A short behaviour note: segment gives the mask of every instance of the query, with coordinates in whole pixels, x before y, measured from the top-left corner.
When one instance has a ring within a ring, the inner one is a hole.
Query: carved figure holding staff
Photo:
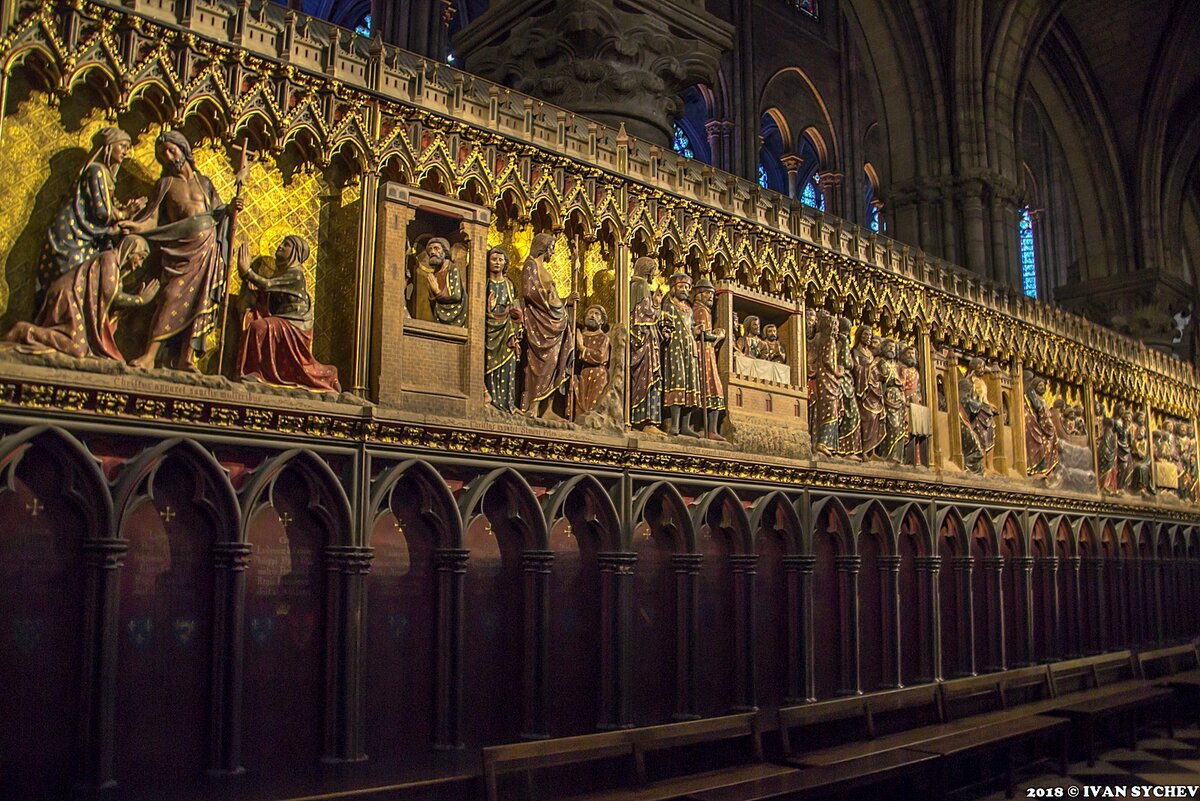
[[[569,379],[573,337],[569,311],[578,301],[578,293],[573,293],[566,298],[560,296],[548,267],[553,255],[555,240],[554,234],[542,233],[535,236],[522,272],[522,294],[525,318],[525,379],[521,406],[530,417],[563,420],[551,407],[554,393],[562,389]]]
[[[170,341],[178,341],[180,349],[175,365],[180,370],[196,371],[195,357],[206,350],[205,339],[216,327],[224,291],[229,257],[228,229],[231,213],[242,208],[240,195],[229,206],[223,204],[211,180],[197,171],[189,141],[178,130],[160,134],[156,143],[156,156],[163,169],[152,200],[140,217],[120,224],[124,231],[143,234],[158,250],[162,287],[158,295],[147,350],[131,364],[148,369],[153,368],[163,345]]]
[[[661,323],[663,315],[649,286],[659,267],[652,257],[642,256],[634,262],[629,292],[630,300],[629,402],[630,406],[629,424],[654,433],[661,433],[658,427],[662,420],[662,377],[661,346],[664,335]]]
[[[670,320],[668,337],[663,350],[663,402],[670,410],[670,428],[668,433],[696,437],[701,435],[693,429],[690,420],[692,410],[701,407],[699,363],[694,312],[688,300],[692,286],[692,279],[687,273],[679,272],[670,277],[671,293],[663,300],[662,307],[666,319]]]
[[[725,337],[725,330],[714,328],[712,310],[715,288],[710,279],[702,278],[696,285],[693,295],[693,315],[698,341],[698,348],[701,411],[705,415],[704,430],[707,439],[725,441],[719,432],[720,416],[726,408],[724,389],[717,369],[716,347]]]

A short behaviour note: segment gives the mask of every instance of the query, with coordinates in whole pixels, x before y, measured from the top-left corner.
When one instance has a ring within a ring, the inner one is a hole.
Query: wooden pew
[[[499,776],[523,771],[526,775],[527,795],[532,798],[554,798],[554,791],[540,792],[533,782],[534,772],[613,759],[625,763],[624,781],[614,782],[618,786],[601,789],[588,787],[563,789],[573,801],[592,799],[607,801],[653,801],[680,797],[692,792],[793,772],[791,768],[764,763],[758,713],[752,712],[713,718],[610,732],[501,745],[483,749],[483,774],[487,801],[500,801]],[[653,781],[647,763],[672,751],[730,740],[745,740],[746,758],[737,765],[703,772],[669,776]]]
[[[1195,644],[1189,644],[1138,653],[1139,672],[1142,678],[1157,685],[1170,688],[1181,703],[1184,708],[1192,710],[1198,726],[1200,723],[1200,661]]]

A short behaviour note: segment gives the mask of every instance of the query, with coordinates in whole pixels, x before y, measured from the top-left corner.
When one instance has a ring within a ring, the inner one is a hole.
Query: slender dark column
[[[1148,562],[1151,573],[1151,585],[1150,590],[1153,596],[1153,621],[1154,627],[1153,632],[1155,645],[1162,646],[1165,638],[1164,633],[1163,579],[1163,559],[1154,556]]]
[[[1042,589],[1043,588],[1044,616],[1049,618],[1046,627],[1045,661],[1058,661],[1062,656],[1063,630],[1060,609],[1057,576],[1059,568],[1059,557],[1055,556],[1039,557],[1036,561],[1043,573]]]
[[[1129,628],[1128,615],[1128,597],[1129,591],[1126,585],[1125,567],[1123,559],[1112,560],[1110,567],[1111,585],[1114,589],[1114,596],[1117,602],[1117,613],[1114,625],[1116,631],[1117,641],[1108,644],[1115,648],[1122,648],[1132,645],[1132,634]]]
[[[249,563],[251,548],[250,543],[220,542],[213,545],[214,567],[214,595],[212,677],[210,716],[210,737],[207,772],[211,776],[239,775],[245,771],[240,762],[242,704],[246,570]]]
[[[91,539],[83,543],[85,577],[84,638],[82,648],[80,717],[77,737],[79,761],[77,778],[80,789],[96,791],[117,786],[114,771],[115,703],[119,625],[120,573],[129,542],[121,539]]]
[[[988,594],[989,598],[988,615],[988,625],[992,660],[984,669],[991,671],[1005,670],[1007,666],[1006,653],[1006,643],[1004,623],[1004,611],[1003,574],[1004,560],[1002,556],[989,555],[982,558],[983,568],[988,572]]]
[[[330,633],[325,639],[325,752],[322,762],[362,762],[367,756],[363,748],[363,651],[364,639],[363,624],[367,617],[367,574],[371,568],[371,549],[350,545],[331,545],[325,549],[326,591],[326,631]]]
[[[1067,590],[1071,607],[1066,625],[1070,627],[1071,633],[1068,639],[1071,650],[1063,655],[1068,658],[1081,656],[1085,650],[1083,646],[1082,587],[1081,574],[1082,558],[1078,556],[1073,556],[1064,558],[1068,586]]]
[[[837,692],[842,695],[861,694],[859,632],[860,602],[857,581],[858,573],[861,568],[862,558],[856,555],[841,555],[834,558],[834,565],[839,579],[838,584],[842,622],[842,661],[842,685]]]
[[[881,610],[883,618],[880,630],[891,635],[891,647],[887,656],[890,661],[891,673],[885,680],[885,687],[898,688],[903,686],[902,672],[901,623],[899,587],[900,555],[891,554],[878,557],[879,565],[886,602]]]
[[[750,711],[756,709],[755,674],[755,621],[754,584],[759,554],[732,554],[729,558],[733,573],[735,658],[734,671],[734,711]]]
[[[1101,653],[1105,651],[1107,637],[1106,624],[1110,615],[1107,605],[1104,577],[1104,559],[1100,557],[1087,557],[1082,560],[1082,564],[1087,566],[1087,570],[1090,581],[1094,607],[1091,611],[1090,619],[1093,635],[1091,639],[1091,648],[1087,649],[1088,653]]]
[[[630,650],[632,597],[634,574],[637,554],[630,552],[598,553],[601,576],[601,655],[600,718],[597,728],[604,729],[626,728],[633,724],[631,700],[632,680],[632,666]]]
[[[703,558],[702,554],[682,553],[671,557],[676,576],[677,672],[676,679],[676,711],[673,717],[677,720],[698,719],[697,686],[698,637],[698,580]]]
[[[928,673],[922,677],[922,681],[939,681],[943,678],[940,615],[940,600],[939,579],[941,555],[924,555],[915,557],[914,563],[923,578],[924,584],[925,615],[929,628],[926,655],[928,662]]]
[[[550,687],[548,638],[550,625],[550,577],[554,555],[552,551],[530,550],[522,552],[521,564],[525,579],[525,616],[524,715],[522,737],[526,739],[541,739],[549,736],[547,717]]]
[[[463,677],[463,626],[464,582],[469,556],[468,549],[442,548],[435,551],[437,621],[435,649],[435,711],[433,747],[438,750],[462,749]]]
[[[1034,568],[1034,558],[1029,556],[1014,556],[1012,562],[1022,585],[1018,592],[1022,595],[1024,602],[1024,612],[1023,616],[1025,641],[1025,656],[1021,661],[1011,663],[1012,666],[1031,665],[1035,663],[1035,648],[1033,618],[1033,591],[1032,572]]]
[[[788,660],[787,697],[784,703],[795,704],[815,701],[813,596],[812,580],[816,557],[811,555],[788,554],[783,557],[783,565],[787,578],[788,600]]]
[[[973,556],[965,555],[952,557],[952,566],[957,576],[956,589],[958,596],[958,606],[959,617],[957,629],[959,640],[959,665],[955,668],[963,675],[976,675],[976,665],[972,581]]]

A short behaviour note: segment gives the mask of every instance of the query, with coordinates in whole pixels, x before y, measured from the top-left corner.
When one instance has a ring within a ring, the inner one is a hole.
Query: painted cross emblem
[[[284,511],[279,514],[279,518],[282,525],[285,529],[292,523],[294,519],[288,511]]]
[[[160,516],[164,522],[169,523],[178,515],[172,507],[168,505],[164,509],[160,511]]]
[[[38,499],[35,498],[24,506],[31,516],[36,518],[39,514],[39,512],[45,509],[44,505],[40,503]]]

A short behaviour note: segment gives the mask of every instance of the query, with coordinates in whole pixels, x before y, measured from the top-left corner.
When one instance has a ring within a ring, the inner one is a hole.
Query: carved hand
[[[138,296],[143,303],[147,303],[155,297],[160,288],[160,281],[156,278],[146,282],[139,291]]]
[[[248,243],[243,243],[238,247],[237,262],[239,275],[245,280],[250,272],[250,249]]]

